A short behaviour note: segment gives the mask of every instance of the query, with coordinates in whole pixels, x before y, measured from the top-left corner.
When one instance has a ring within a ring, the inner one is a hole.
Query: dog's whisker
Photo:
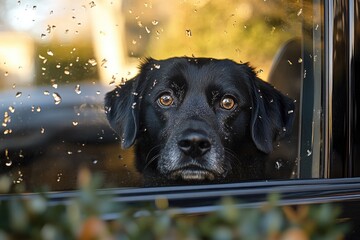
[[[147,162],[147,161],[151,153],[156,150],[156,149],[161,147],[163,145],[160,144],[158,145],[157,145],[150,149],[145,159],[146,164]]]
[[[240,161],[237,156],[235,152],[232,150],[228,148],[225,148],[225,152],[227,157],[229,157],[229,159],[233,161],[240,162]]]
[[[145,165],[143,170],[147,169],[158,157],[159,159],[160,154],[156,154],[156,155],[152,157],[149,161],[147,161],[146,165]]]
[[[150,149],[145,159],[145,165],[143,169],[145,170],[146,169],[160,156],[160,154],[156,154],[149,160],[148,160],[152,153],[157,150],[157,149],[162,147],[162,145],[160,144],[158,145],[157,145]]]

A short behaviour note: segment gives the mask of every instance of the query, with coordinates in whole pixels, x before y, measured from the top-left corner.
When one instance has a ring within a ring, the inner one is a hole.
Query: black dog
[[[141,66],[139,75],[108,93],[105,100],[105,110],[111,126],[120,135],[123,148],[128,148],[136,142],[136,165],[138,170],[143,173],[146,181],[159,184],[166,184],[184,182],[222,182],[235,181],[241,179],[267,179],[271,174],[267,173],[266,164],[269,155],[272,151],[274,142],[290,133],[294,118],[294,101],[282,94],[269,84],[257,78],[252,68],[245,64],[238,64],[230,60],[220,60],[205,58],[192,58],[183,57],[161,60],[147,59]]]

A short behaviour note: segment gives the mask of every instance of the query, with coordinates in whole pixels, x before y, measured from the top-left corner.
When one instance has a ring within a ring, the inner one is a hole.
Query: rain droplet
[[[8,167],[12,165],[12,161],[10,160],[6,162],[5,165],[8,166]]]
[[[54,56],[53,52],[51,50],[47,50],[47,54],[50,56]]]
[[[97,61],[94,59],[89,59],[88,62],[91,66],[96,66],[97,65]]]
[[[36,109],[37,112],[41,112],[41,107],[39,105]]]
[[[286,61],[290,64],[288,65],[290,65],[294,64],[289,60]]]
[[[188,30],[185,30],[186,36],[191,37],[192,35],[192,33],[190,29],[186,29]]]
[[[157,64],[154,64],[154,66],[156,69],[160,69],[161,66]]]
[[[73,126],[77,126],[78,124],[78,122],[76,121],[74,121],[72,122]]]
[[[302,13],[303,8],[302,10],[302,8],[298,11],[297,16],[300,16]]]
[[[309,150],[307,150],[307,156],[311,156],[312,152]]]
[[[62,100],[60,95],[58,93],[54,92],[52,95],[54,99],[54,101],[56,105],[60,104]]]
[[[49,91],[46,90],[42,93],[47,96],[50,95]]]
[[[13,106],[9,106],[9,108],[8,108],[11,113],[14,113],[15,112],[15,108]]]
[[[75,93],[77,94],[81,94],[81,91],[80,86],[78,83],[75,88]]]
[[[10,134],[12,133],[12,129],[6,129],[3,134],[5,135]]]
[[[154,26],[158,25],[159,22],[157,20],[153,20],[152,23]]]
[[[294,111],[295,110],[290,110],[289,109],[288,114],[292,114]]]
[[[96,94],[99,95],[102,93],[100,91],[96,91]]]
[[[64,69],[64,74],[66,75],[70,75],[70,71],[66,69],[65,71]]]
[[[151,32],[149,28],[147,27],[145,27],[146,32],[149,34]]]
[[[45,129],[43,128],[41,128],[40,133],[43,134],[45,133]]]
[[[56,68],[59,68],[57,69],[61,68],[61,64],[59,62],[56,66]]]
[[[93,164],[97,164],[98,162],[98,160],[93,160]]]
[[[94,1],[91,1],[89,4],[91,8],[95,7],[96,5]]]
[[[17,92],[15,96],[17,97],[15,98],[18,98],[22,96],[22,92]]]
[[[107,63],[107,59],[102,59],[101,63],[101,67],[102,67]],[[106,69],[106,66],[105,67]]]
[[[299,58],[298,61],[298,63],[302,63],[303,62],[302,58]]]
[[[276,161],[275,163],[275,167],[278,171],[282,166],[282,163],[280,161]]]
[[[57,180],[55,181],[59,182],[61,181],[61,179],[62,173],[58,173],[60,174],[57,174]]]
[[[68,155],[72,155],[74,153],[72,151],[68,151],[67,153]]]
[[[52,86],[53,88],[57,89],[58,88],[58,84],[57,83],[53,83]]]

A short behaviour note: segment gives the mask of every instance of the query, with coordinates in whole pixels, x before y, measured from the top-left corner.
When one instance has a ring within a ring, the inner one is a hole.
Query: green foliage
[[[260,209],[239,208],[236,201],[231,198],[225,198],[221,201],[219,210],[207,214],[191,215],[176,214],[175,210],[168,207],[167,199],[157,199],[153,207],[138,207],[116,203],[97,193],[96,189],[101,183],[99,176],[91,176],[88,170],[82,170],[79,175],[79,185],[80,191],[78,197],[66,203],[56,204],[50,204],[45,194],[13,196],[8,201],[0,200],[0,239],[152,239],[242,239],[253,240],[268,239],[272,240],[283,239],[312,239],[316,240],[327,239],[342,239],[348,228],[346,224],[339,224],[337,218],[341,212],[338,208],[328,204],[292,207],[288,206],[282,207],[277,206],[279,195],[270,195],[268,201]],[[101,218],[106,214],[119,212],[115,220],[105,221]],[[6,190],[7,178],[0,178],[0,191]]]

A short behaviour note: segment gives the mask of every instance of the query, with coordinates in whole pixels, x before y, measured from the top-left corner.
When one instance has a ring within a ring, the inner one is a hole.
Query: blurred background
[[[280,48],[290,40],[303,37],[303,24],[312,17],[304,14],[306,4],[298,0],[230,0],[226,1],[208,0],[85,0],[72,1],[68,0],[0,0],[0,123],[0,174],[6,174],[13,180],[14,188],[20,191],[34,191],[46,185],[48,190],[76,189],[78,170],[83,167],[104,173],[104,187],[127,187],[142,186],[141,178],[134,169],[132,161],[133,155],[132,150],[126,151],[121,150],[117,137],[108,126],[104,116],[103,99],[105,93],[119,84],[136,75],[139,62],[143,57],[151,57],[160,59],[175,56],[185,56],[227,58],[240,62],[250,62],[262,79],[267,80],[270,74],[273,60]],[[297,57],[286,63],[290,66],[301,64],[301,58]]]

